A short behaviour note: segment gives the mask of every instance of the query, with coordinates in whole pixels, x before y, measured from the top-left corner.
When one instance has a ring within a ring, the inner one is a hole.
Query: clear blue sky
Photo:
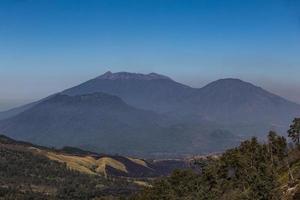
[[[125,71],[147,73],[152,71],[170,76],[176,80],[194,86],[199,87],[218,78],[231,77],[242,78],[300,103],[300,0],[294,0],[153,0],[7,0],[0,0],[0,99],[34,99],[42,97],[99,75],[108,70],[115,71]]]

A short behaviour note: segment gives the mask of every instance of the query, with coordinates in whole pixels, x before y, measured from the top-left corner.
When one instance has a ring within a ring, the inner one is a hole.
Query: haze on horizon
[[[0,110],[44,97],[93,78],[109,70],[113,72],[124,71],[142,73],[156,72],[168,76],[177,81],[195,87],[201,87],[208,83],[217,79],[230,77],[237,78],[247,81],[294,101],[300,103],[300,4],[298,0],[260,0],[246,1],[232,0],[228,1],[208,0],[197,1],[167,0],[137,1],[133,0],[73,1],[4,0],[0,2]]]

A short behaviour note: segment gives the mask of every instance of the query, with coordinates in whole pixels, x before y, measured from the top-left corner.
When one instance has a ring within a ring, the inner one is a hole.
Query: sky
[[[0,0],[0,109],[41,98],[95,77],[109,70],[113,72],[124,71],[143,73],[155,72],[169,76],[175,80],[196,87],[201,87],[208,83],[217,79],[230,77],[243,79],[296,102],[300,102],[300,0],[294,0],[112,0]]]

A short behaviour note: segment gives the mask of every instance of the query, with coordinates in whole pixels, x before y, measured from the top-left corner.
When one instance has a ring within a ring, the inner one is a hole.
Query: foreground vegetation
[[[124,181],[118,180],[108,180],[103,177],[84,174],[70,170],[66,165],[49,159],[44,156],[30,152],[16,146],[4,146],[0,144],[0,200],[11,200],[42,199],[40,200],[51,199],[73,200],[82,199],[104,199],[105,196],[110,199],[117,196],[127,196],[137,189],[134,185],[131,185]]]
[[[203,166],[201,172],[197,172],[190,170],[177,170],[169,177],[159,180],[154,183],[152,188],[147,188],[141,193],[132,198],[136,200],[195,200],[267,200],[300,199],[300,151],[299,149],[300,119],[295,119],[289,131],[289,136],[295,143],[292,147],[288,147],[287,143],[285,138],[271,131],[268,135],[268,141],[263,144],[258,142],[256,138],[241,143],[239,147],[228,150],[218,158],[211,158],[203,162],[203,160],[197,160],[198,164]]]
[[[103,199],[157,200],[295,200],[300,199],[300,119],[295,119],[288,133],[294,144],[288,144],[285,137],[277,135],[274,131],[269,132],[267,143],[261,143],[255,138],[242,142],[238,147],[228,150],[221,155],[194,160],[195,164],[201,170],[175,170],[171,176],[162,178],[149,184],[145,184],[142,192],[137,185],[117,178],[112,180],[98,175],[91,175],[71,170],[67,165],[48,158],[38,153],[38,149],[31,151],[27,144],[16,143],[6,138],[0,138],[0,200],[47,199],[58,199],[69,200],[92,199],[96,200]]]

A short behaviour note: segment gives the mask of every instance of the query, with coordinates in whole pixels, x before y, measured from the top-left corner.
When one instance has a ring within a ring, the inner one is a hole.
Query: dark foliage
[[[288,135],[293,141],[296,145],[299,145],[300,143],[300,118],[296,118],[293,120],[293,124],[290,127],[289,132],[288,130]]]
[[[98,197],[102,197],[110,195],[118,196],[127,195],[136,190],[134,186],[127,183],[127,182],[118,180],[110,181],[98,176],[90,176],[69,170],[65,165],[54,161],[52,161],[45,157],[28,151],[18,150],[16,146],[8,147],[0,144],[0,200],[13,199],[61,199],[65,200],[70,199],[74,200],[79,199],[92,199]]]
[[[287,151],[287,144],[285,138],[277,135],[275,132],[270,132],[268,136],[268,143],[264,144],[259,143],[256,138],[243,142],[237,148],[226,151],[223,155],[218,158],[212,158],[204,162],[200,161],[202,169],[200,174],[190,170],[177,170],[169,177],[163,178],[155,183],[153,187],[146,189],[141,193],[132,198],[136,200],[159,200],[163,199],[168,200],[191,200],[195,199],[200,200],[255,200],[278,200],[282,199],[283,192],[280,186],[279,178],[282,171],[288,171],[288,166],[286,165]]]

